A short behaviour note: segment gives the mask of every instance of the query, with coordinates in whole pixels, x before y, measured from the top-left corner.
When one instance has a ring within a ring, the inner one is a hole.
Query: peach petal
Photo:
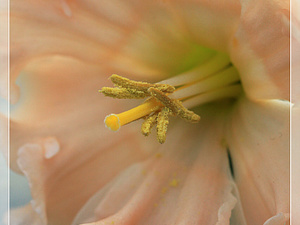
[[[19,102],[11,110],[11,146],[12,166],[18,158],[19,168],[27,177],[31,186],[35,209],[45,217],[46,215],[48,224],[69,223],[88,198],[112,179],[121,171],[128,166],[137,161],[144,159],[149,153],[140,143],[141,136],[136,134],[138,124],[132,126],[124,127],[121,132],[114,134],[107,130],[103,124],[103,117],[110,112],[117,112],[132,105],[127,102],[121,103],[107,100],[96,91],[108,81],[106,75],[98,76],[102,73],[99,67],[82,63],[76,60],[60,58],[45,59],[39,64],[32,64],[20,78],[23,83],[21,87],[22,95]],[[35,159],[32,163],[30,159]]]
[[[43,2],[32,0],[30,4],[16,1],[11,1],[11,75],[12,94],[18,96],[17,88],[15,84],[18,74],[27,64],[41,57],[52,55],[60,55],[73,57],[91,63],[98,64],[105,68],[113,68],[115,73],[120,72],[128,74],[164,79],[166,75],[173,75],[182,62],[195,50],[195,45],[210,47],[216,50],[227,51],[228,42],[237,23],[240,11],[239,1],[233,0],[225,4],[221,4],[216,1],[183,1],[179,0],[174,2],[150,1],[139,2],[114,0],[107,3],[100,1],[91,1],[87,4],[79,1],[65,1],[57,0],[49,2]],[[206,35],[198,36],[204,32]],[[22,35],[18,35],[21,31]]]
[[[143,162],[133,165],[126,170],[117,178],[91,199],[78,215],[73,224],[84,223],[99,220],[88,224],[182,224],[229,224],[229,220],[232,211],[236,205],[238,197],[233,194],[234,186],[230,177],[226,149],[221,143],[223,133],[221,120],[209,121],[199,127],[193,129],[190,125],[178,124],[181,128],[172,130],[168,137],[172,139],[172,142],[167,142],[157,150],[159,151],[149,159]],[[178,143],[185,143],[179,147]]]
[[[31,143],[44,138],[53,136],[59,139],[65,140],[60,136],[66,136],[67,133],[77,136],[73,131],[77,129],[81,130],[82,140],[86,137],[97,138],[105,129],[102,125],[103,118],[108,114],[116,110],[115,113],[123,107],[116,102],[107,107],[105,111],[103,105],[109,103],[104,97],[97,92],[99,88],[109,82],[107,78],[111,73],[107,74],[97,66],[90,66],[79,61],[60,57],[41,60],[27,67],[26,71],[20,77],[22,95],[20,101],[15,105],[11,107],[11,121],[10,125],[11,131],[11,166],[17,171],[16,160],[17,152],[20,147],[26,143]],[[79,120],[82,122],[78,124],[78,118],[86,118]],[[89,79],[87,79],[85,74],[89,74]],[[92,126],[89,129],[87,123]]]
[[[45,196],[43,190],[45,187],[45,176],[42,175],[45,173],[45,167],[42,166],[43,160],[43,154],[44,156],[43,150],[41,146],[37,144],[27,144],[20,148],[19,153],[18,164],[20,168],[28,178],[31,189],[32,197],[33,199],[31,203],[32,208],[35,212],[35,213],[40,219],[40,224],[47,224],[47,219],[45,205]],[[29,206],[25,208],[27,210],[31,207]],[[32,216],[33,218],[36,216]]]
[[[279,213],[289,213],[289,106],[289,102],[277,100],[256,102],[252,102],[244,98],[242,98],[234,110],[228,122],[228,134],[227,139],[233,162],[234,168],[234,178],[237,184],[239,190],[246,219],[249,224],[262,224],[269,218]]]
[[[45,157],[47,159],[49,159],[56,155],[59,151],[60,149],[59,142],[55,139],[57,138],[51,137],[49,137],[45,140],[44,141]]]
[[[132,144],[137,144],[133,143],[117,146],[113,146],[114,150],[110,152],[110,147],[102,146],[102,150],[98,150],[98,153],[81,153],[82,155],[74,152],[72,157],[72,152],[65,148],[60,151],[55,157],[49,159],[45,158],[45,149],[43,149],[44,144],[27,144],[20,148],[18,162],[20,168],[28,179],[31,187],[33,201],[32,205],[37,215],[44,219],[42,224],[56,224],[60,222],[67,223],[87,199],[90,195],[103,186],[117,173],[125,167],[139,158],[138,154],[134,154],[130,157],[130,152],[133,148]],[[101,179],[95,180],[97,177],[101,177]]]
[[[49,2],[41,2],[36,0],[32,0],[30,4],[16,1],[12,1],[10,5],[11,7],[10,20],[11,24],[11,47],[10,51],[11,59],[11,97],[18,99],[18,88],[15,83],[19,74],[23,68],[31,62],[46,56],[60,55],[75,58],[90,63],[101,65],[102,68],[106,68],[115,67],[114,72],[120,72],[117,68],[118,62],[113,59],[119,57],[126,58],[135,69],[130,71],[135,74],[148,72],[150,74],[157,74],[154,69],[142,64],[137,58],[133,57],[131,53],[122,52],[123,46],[128,44],[131,39],[131,33],[140,23],[141,11],[136,7],[134,2],[129,2],[115,1],[113,19],[106,14],[112,7],[112,5],[99,1],[90,1],[90,5],[76,1],[62,1],[58,0]],[[96,6],[91,9],[91,5]],[[121,18],[125,14],[127,16]]]
[[[174,21],[181,24],[192,39],[194,41],[201,45],[203,45],[222,52],[229,52],[229,43],[232,36],[235,31],[239,21],[240,13],[241,6],[239,1],[235,0],[220,1],[216,0],[207,1],[203,0],[177,0],[175,1],[168,1],[170,2],[174,2],[177,4],[170,4],[169,10],[172,11],[176,20]]]
[[[239,71],[243,85],[248,97],[255,99],[289,99],[289,54],[290,56],[289,45],[290,41],[289,34],[289,1],[275,1],[269,0],[265,1],[255,0],[250,1],[244,0],[240,2],[242,7],[241,14],[240,23],[236,32],[231,41],[231,46],[230,55],[233,63]]]

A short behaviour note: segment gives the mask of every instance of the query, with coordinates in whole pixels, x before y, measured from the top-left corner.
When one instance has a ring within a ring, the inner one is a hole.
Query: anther
[[[134,89],[118,88],[103,87],[99,92],[104,94],[106,96],[115,98],[120,99],[142,99],[147,97],[151,95],[150,94],[145,92],[139,91]]]
[[[169,116],[170,110],[166,107],[165,107],[158,113],[157,120],[157,139],[162,145],[165,142],[166,138],[167,129],[169,122]]]
[[[133,89],[139,91],[141,91],[147,93],[147,90],[152,87],[157,89],[163,92],[172,93],[176,90],[175,89],[173,86],[166,84],[159,84],[157,83],[153,84],[145,82],[142,82],[130,80],[127,78],[114,74],[110,77],[110,78],[113,83],[117,86],[122,88],[126,88]]]
[[[143,123],[141,129],[142,134],[146,136],[149,136],[151,132],[152,127],[157,123],[157,119],[158,113],[154,113],[154,114],[147,117]]]
[[[198,123],[200,120],[200,116],[196,114],[192,111],[189,110],[183,106],[181,101],[179,100],[174,100],[174,104],[176,105],[177,110],[176,114],[180,117],[192,123]]]
[[[190,122],[195,123],[199,122],[200,118],[200,116],[189,110],[184,107],[180,101],[181,100],[174,100],[168,97],[167,95],[160,91],[154,88],[150,88],[149,87],[148,92],[159,101],[166,107],[170,109],[174,114]]]

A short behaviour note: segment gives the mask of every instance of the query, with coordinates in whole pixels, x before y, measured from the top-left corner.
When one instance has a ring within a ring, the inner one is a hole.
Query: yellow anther
[[[149,88],[148,90],[152,96],[156,98],[158,100],[164,105],[168,108],[174,113],[185,120],[190,122],[195,123],[199,122],[200,118],[200,116],[189,110],[185,108],[182,104],[180,100],[174,100],[168,97],[167,95],[160,91],[154,88]]]
[[[170,111],[169,110],[168,108],[164,107],[161,112],[159,112],[157,119],[157,139],[161,144],[165,142],[166,138],[166,134],[168,125],[169,124],[169,120],[168,116]]]
[[[139,91],[132,89],[121,88],[117,88],[103,87],[99,92],[104,94],[106,96],[121,99],[134,99],[145,98],[149,96],[150,94],[146,92]]]
[[[143,123],[141,129],[142,134],[146,136],[148,136],[151,132],[152,127],[157,123],[157,116],[158,114],[156,113],[152,115],[147,117]]]
[[[161,91],[157,89],[153,88],[149,88],[148,91],[151,95],[159,101],[166,107],[170,109],[171,111],[175,113],[176,109],[173,103],[173,100],[166,95]]]
[[[189,110],[183,106],[181,101],[175,99],[174,102],[173,102],[176,107],[176,111],[177,110],[175,113],[180,117],[184,119],[189,122],[194,123],[198,123],[200,120],[200,116],[196,114],[192,111]]]
[[[176,90],[175,89],[173,86],[165,84],[159,84],[157,83],[153,84],[145,82],[136,81],[130,80],[127,78],[114,74],[110,77],[111,80],[116,86],[124,88],[134,89],[138,91],[147,92],[148,88],[152,87],[164,92],[171,93],[172,93]]]

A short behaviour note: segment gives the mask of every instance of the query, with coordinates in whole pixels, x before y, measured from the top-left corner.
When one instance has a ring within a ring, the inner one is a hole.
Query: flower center
[[[157,138],[160,143],[165,143],[166,137],[167,127],[169,123],[169,116],[177,116],[191,123],[198,123],[201,117],[188,109],[210,102],[226,98],[236,98],[242,91],[239,75],[235,67],[230,62],[229,57],[221,53],[217,53],[216,55],[202,64],[186,72],[161,82],[152,84],[144,82],[134,81],[114,74],[110,78],[116,87],[104,87],[99,91],[105,95],[110,97],[122,99],[136,99],[147,98],[145,102],[134,108],[119,114],[111,114],[105,117],[105,126],[114,131],[118,131],[121,126],[142,118],[145,120],[142,126],[142,132],[146,137],[151,133],[151,129],[156,125],[157,134]]]

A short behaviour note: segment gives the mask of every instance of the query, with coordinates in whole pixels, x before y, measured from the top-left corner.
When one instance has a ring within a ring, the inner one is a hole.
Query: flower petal
[[[231,58],[234,64],[240,72],[242,82],[248,97],[255,99],[289,99],[289,54],[290,56],[289,47],[290,40],[289,37],[289,0],[280,1],[266,0],[267,1],[253,0],[241,0],[241,6],[242,6],[240,23],[237,31],[232,40],[231,47]]]
[[[133,165],[126,170],[117,178],[100,191],[89,201],[76,218],[73,224],[85,223],[99,220],[90,224],[203,224],[229,224],[229,220],[236,205],[238,196],[233,196],[234,185],[230,177],[227,153],[225,147],[221,144],[223,133],[222,122],[215,118],[215,121],[207,120],[198,126],[188,125],[180,123],[169,133],[166,143],[159,148],[156,154],[146,161]],[[244,224],[240,217],[237,223]]]
[[[109,82],[105,76],[98,76],[103,72],[96,66],[92,66],[78,61],[59,57],[55,59],[47,59],[28,68],[20,78],[22,95],[18,104],[11,108],[11,148],[12,166],[17,158],[19,167],[27,177],[31,186],[34,203],[33,207],[44,219],[44,223],[55,224],[68,224],[88,198],[120,172],[124,168],[137,161],[144,159],[148,154],[147,149],[142,148],[138,139],[144,138],[136,134],[138,124],[122,128],[123,132],[113,133],[106,129],[102,121],[106,114],[123,109],[130,106],[127,101],[121,103],[116,101],[106,99],[97,92],[99,86]]]
[[[210,47],[216,50],[226,51],[230,37],[238,21],[240,6],[237,0],[233,0],[222,4],[216,1],[184,1],[180,0],[172,2],[152,1],[126,1],[114,0],[109,2],[93,0],[88,3],[77,1],[56,0],[49,2],[42,2],[35,0],[29,2],[11,1],[11,75],[12,91],[17,95],[17,88],[15,82],[19,73],[26,64],[42,56],[57,55],[69,56],[100,65],[104,68],[114,68],[115,73],[121,72],[134,75],[153,77],[160,75],[161,80],[168,76],[173,75],[199,61],[205,60],[205,54],[212,52],[200,46]],[[199,60],[192,64],[188,62],[191,56]]]
[[[240,13],[240,2],[236,0],[231,0],[223,1],[213,0],[209,1],[203,0],[176,0],[168,2],[175,2],[175,5],[171,4],[167,7],[173,12],[175,18],[176,18],[175,22],[180,23],[191,39],[201,45],[203,45],[222,52],[229,52],[228,45],[232,36],[235,31],[239,21]]]
[[[234,177],[240,192],[243,208],[248,224],[262,224],[269,218],[274,216],[279,213],[289,213],[289,103],[284,101],[275,100],[258,102],[254,103],[243,97],[239,102],[234,111],[228,124],[228,135],[227,139],[232,157],[234,169]]]
[[[14,103],[18,98],[18,88],[15,83],[20,72],[30,62],[45,56],[56,55],[69,56],[87,62],[99,65],[104,69],[114,67],[114,73],[124,70],[130,64],[130,71],[134,74],[142,73],[153,74],[157,74],[157,71],[142,63],[129,52],[122,52],[123,48],[132,40],[132,33],[139,25],[141,21],[142,12],[134,1],[125,1],[114,0],[107,3],[104,1],[90,1],[87,3],[80,1],[72,1],[58,0],[43,2],[36,0],[32,0],[28,2],[11,1],[10,5],[11,9],[10,17],[11,27],[11,47],[10,51],[11,59],[11,98],[15,96]],[[126,67],[122,66],[124,63],[119,60],[122,59],[127,62]],[[113,9],[113,14],[107,12],[112,12]],[[145,6],[141,4],[142,8]]]

